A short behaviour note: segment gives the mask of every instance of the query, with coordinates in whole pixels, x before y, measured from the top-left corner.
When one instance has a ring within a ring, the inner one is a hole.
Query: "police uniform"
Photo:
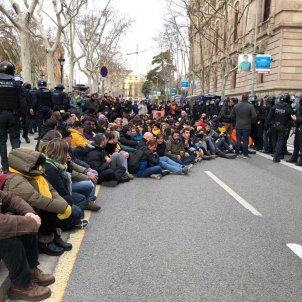
[[[289,127],[290,129],[291,116],[293,113],[293,109],[288,104],[284,102],[282,95],[280,98],[280,102],[273,106],[270,111],[266,121],[266,125],[265,128],[267,129],[269,124],[270,126],[271,124],[272,141],[274,153],[274,157],[273,161],[278,163],[283,156],[282,152],[283,150],[284,143],[286,143],[286,138]]]
[[[14,79],[14,65],[7,61],[5,61],[0,63],[0,127],[0,151],[1,161],[2,167],[4,172],[7,172],[9,167],[8,165],[7,152],[7,137],[9,133],[11,145],[13,149],[19,148],[21,143],[20,138],[19,110],[20,106],[20,86],[18,86]],[[11,74],[4,73],[10,68],[12,68]]]
[[[63,110],[67,110],[68,100],[66,93],[62,90],[64,90],[64,86],[60,84],[61,85],[56,86],[55,88],[52,92],[52,102],[53,110],[58,111]]]
[[[44,121],[45,121],[51,117],[52,101],[52,95],[50,91],[46,86],[46,81],[42,80],[38,82],[38,87],[39,87],[35,96],[36,98],[37,114],[36,112],[37,117],[36,118],[38,129],[38,137],[41,138],[41,129]]]

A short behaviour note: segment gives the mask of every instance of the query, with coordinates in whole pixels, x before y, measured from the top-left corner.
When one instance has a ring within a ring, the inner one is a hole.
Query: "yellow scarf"
[[[33,176],[33,177],[36,182],[38,186],[39,193],[44,196],[50,198],[52,198],[52,195],[49,189],[49,187],[48,183],[44,177],[41,175],[37,175],[39,176]],[[10,167],[9,170],[10,172],[18,174],[23,176],[27,178],[29,177],[29,176],[22,173]]]
[[[155,130],[152,130],[152,133],[156,136],[161,133],[161,130],[159,129]]]

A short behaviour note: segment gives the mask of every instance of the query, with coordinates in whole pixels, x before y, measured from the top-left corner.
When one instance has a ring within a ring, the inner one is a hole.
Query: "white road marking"
[[[288,246],[292,251],[293,252],[299,257],[302,259],[302,246],[297,244],[292,243],[288,243],[290,244],[287,244],[287,248]]]
[[[250,211],[250,212],[256,216],[262,216],[262,214],[258,211],[250,204],[243,198],[239,195],[222,181],[211,172],[209,171],[205,171],[206,174],[210,177],[220,186],[230,195],[245,208]]]
[[[298,166],[295,166],[297,165],[291,163],[287,163],[285,160],[281,160],[280,163],[281,164],[296,170],[302,172],[302,167]],[[270,154],[266,154],[259,152],[257,152],[257,155],[259,155],[272,161],[273,159],[273,158]],[[274,163],[273,163],[275,165],[279,165]]]

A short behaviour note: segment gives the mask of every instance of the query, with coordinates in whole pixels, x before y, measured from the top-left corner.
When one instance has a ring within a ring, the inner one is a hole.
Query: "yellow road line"
[[[85,230],[79,230],[71,233],[68,242],[72,243],[73,247],[71,251],[66,252],[60,256],[57,264],[55,270],[54,275],[57,281],[52,285],[50,286],[52,293],[51,297],[44,301],[51,302],[61,302],[64,296],[65,290],[68,284],[69,279],[81,245],[83,239],[85,234]],[[91,211],[85,211],[85,218],[89,220],[91,216]],[[100,189],[99,184],[96,188],[96,196],[98,196]]]

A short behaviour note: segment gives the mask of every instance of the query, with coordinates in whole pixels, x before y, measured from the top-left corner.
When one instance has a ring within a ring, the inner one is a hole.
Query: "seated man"
[[[81,121],[77,121],[75,123],[74,121],[73,128],[72,128],[67,129],[70,131],[72,137],[71,146],[73,148],[85,148],[87,144],[89,144],[91,141],[86,138],[84,134],[84,128]]]
[[[0,190],[0,260],[2,260],[9,271],[9,277],[12,283],[9,289],[8,295],[9,299],[21,299],[27,301],[40,301],[50,297],[51,293],[50,289],[46,286],[55,282],[54,275],[43,274],[38,267],[38,238],[37,233],[41,223],[40,217],[37,215],[29,204],[19,197],[10,193]],[[14,215],[6,214],[11,211]]]
[[[130,126],[126,125],[127,126],[124,126],[121,132],[119,143],[120,141],[120,144],[121,148],[125,151],[129,152],[133,152],[136,147],[137,147],[138,143],[138,141],[132,140],[131,137],[131,130]]]
[[[167,156],[182,165],[189,165],[195,162],[195,158],[193,155],[189,155],[189,156],[185,154],[185,148],[183,144],[181,143],[180,138],[180,132],[176,130],[172,135],[172,139],[168,141],[166,151],[166,156]]]

